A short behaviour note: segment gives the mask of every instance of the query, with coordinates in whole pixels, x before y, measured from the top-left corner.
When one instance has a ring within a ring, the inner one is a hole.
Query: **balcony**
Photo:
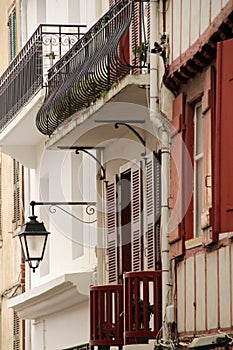
[[[108,91],[123,77],[139,68],[137,59],[130,60],[132,47],[136,49],[140,35],[137,30],[138,26],[138,17],[134,15],[136,9],[140,13],[139,8],[143,4],[138,2],[128,0],[119,0],[71,49],[71,50],[48,71],[48,92],[43,105],[37,114],[36,123],[38,130],[45,135],[52,135],[58,127],[65,123],[71,116],[95,103],[97,99],[104,95]],[[130,32],[135,34],[129,40]]]
[[[92,349],[96,346],[115,346],[122,347],[123,345],[139,343],[147,343],[149,339],[155,339],[162,325],[162,305],[161,282],[161,271],[139,271],[135,272],[128,272],[124,274],[124,280],[123,285],[115,285],[97,286],[91,287],[90,296],[90,318],[91,322],[90,329],[90,344]]]
[[[47,73],[49,68],[57,61],[80,39],[83,34],[84,25],[40,25],[31,37],[0,78],[0,132],[6,127],[25,104],[43,87],[47,85]]]

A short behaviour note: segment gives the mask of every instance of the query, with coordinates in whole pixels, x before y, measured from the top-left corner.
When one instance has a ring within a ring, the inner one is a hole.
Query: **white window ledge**
[[[61,311],[89,299],[89,287],[92,283],[93,271],[88,272],[84,272],[68,274],[63,275],[40,286],[34,288],[20,295],[8,300],[7,308],[13,308],[22,319],[30,319],[35,320],[50,314]]]
[[[203,236],[198,236],[198,237],[188,240],[185,242],[185,248],[188,249],[192,249],[197,247],[202,246],[203,242]]]

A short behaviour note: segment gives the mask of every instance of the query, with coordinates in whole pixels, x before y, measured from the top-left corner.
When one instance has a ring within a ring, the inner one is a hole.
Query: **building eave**
[[[62,275],[42,285],[36,287],[20,295],[8,300],[8,308],[13,308],[22,319],[33,319],[35,320],[63,310],[88,300],[89,296],[89,287],[92,283],[93,270],[89,272],[82,272]]]
[[[167,88],[173,91],[179,91],[181,85],[186,83],[198,73],[203,71],[204,68],[211,64],[211,63],[216,57],[217,43],[230,38],[233,37],[233,1],[230,0],[225,7],[215,19],[208,27],[204,33],[199,37],[195,43],[184,52],[170,64],[165,73],[163,81]]]

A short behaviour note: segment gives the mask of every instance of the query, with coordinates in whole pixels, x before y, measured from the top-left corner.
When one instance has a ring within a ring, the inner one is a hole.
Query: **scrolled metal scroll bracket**
[[[142,153],[141,154],[142,157],[146,157],[146,143],[144,139],[142,137],[137,131],[137,130],[134,129],[133,126],[125,122],[117,122],[114,124],[115,128],[119,128],[120,125],[124,126],[131,130],[137,137],[140,141],[144,147],[144,152]]]
[[[81,222],[90,224],[96,222],[96,219],[92,221],[86,221],[79,218],[73,214],[69,212],[60,206],[67,206],[65,205],[74,206],[86,206],[86,213],[91,216],[95,213],[96,209],[96,202],[84,202],[78,201],[58,202],[49,202],[51,201],[45,202],[40,202],[32,201],[31,200],[30,205],[32,209],[32,216],[35,216],[35,206],[50,206],[49,212],[53,214],[56,213],[56,209],[58,209],[62,211],[76,219]]]

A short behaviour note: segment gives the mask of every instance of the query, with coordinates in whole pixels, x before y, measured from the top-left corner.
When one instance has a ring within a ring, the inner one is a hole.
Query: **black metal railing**
[[[132,67],[127,60],[124,51],[124,42],[128,40],[127,37],[130,25],[135,16],[132,16],[134,10],[134,6],[139,6],[133,0],[120,0],[72,47],[70,51],[49,70],[48,85],[48,93],[44,103],[37,115],[36,122],[37,127],[42,134],[51,135],[57,127],[73,114],[79,110],[87,107],[103,94],[110,89],[112,85],[129,72]]]
[[[90,348],[90,347],[89,343],[87,343],[85,344],[79,345],[72,347],[64,349],[62,350],[89,350]]]
[[[81,38],[84,25],[40,25],[20,52],[10,64],[0,78],[0,131],[10,122],[16,113],[20,110],[23,105],[29,101],[42,86],[46,84],[48,69],[57,61]]]

